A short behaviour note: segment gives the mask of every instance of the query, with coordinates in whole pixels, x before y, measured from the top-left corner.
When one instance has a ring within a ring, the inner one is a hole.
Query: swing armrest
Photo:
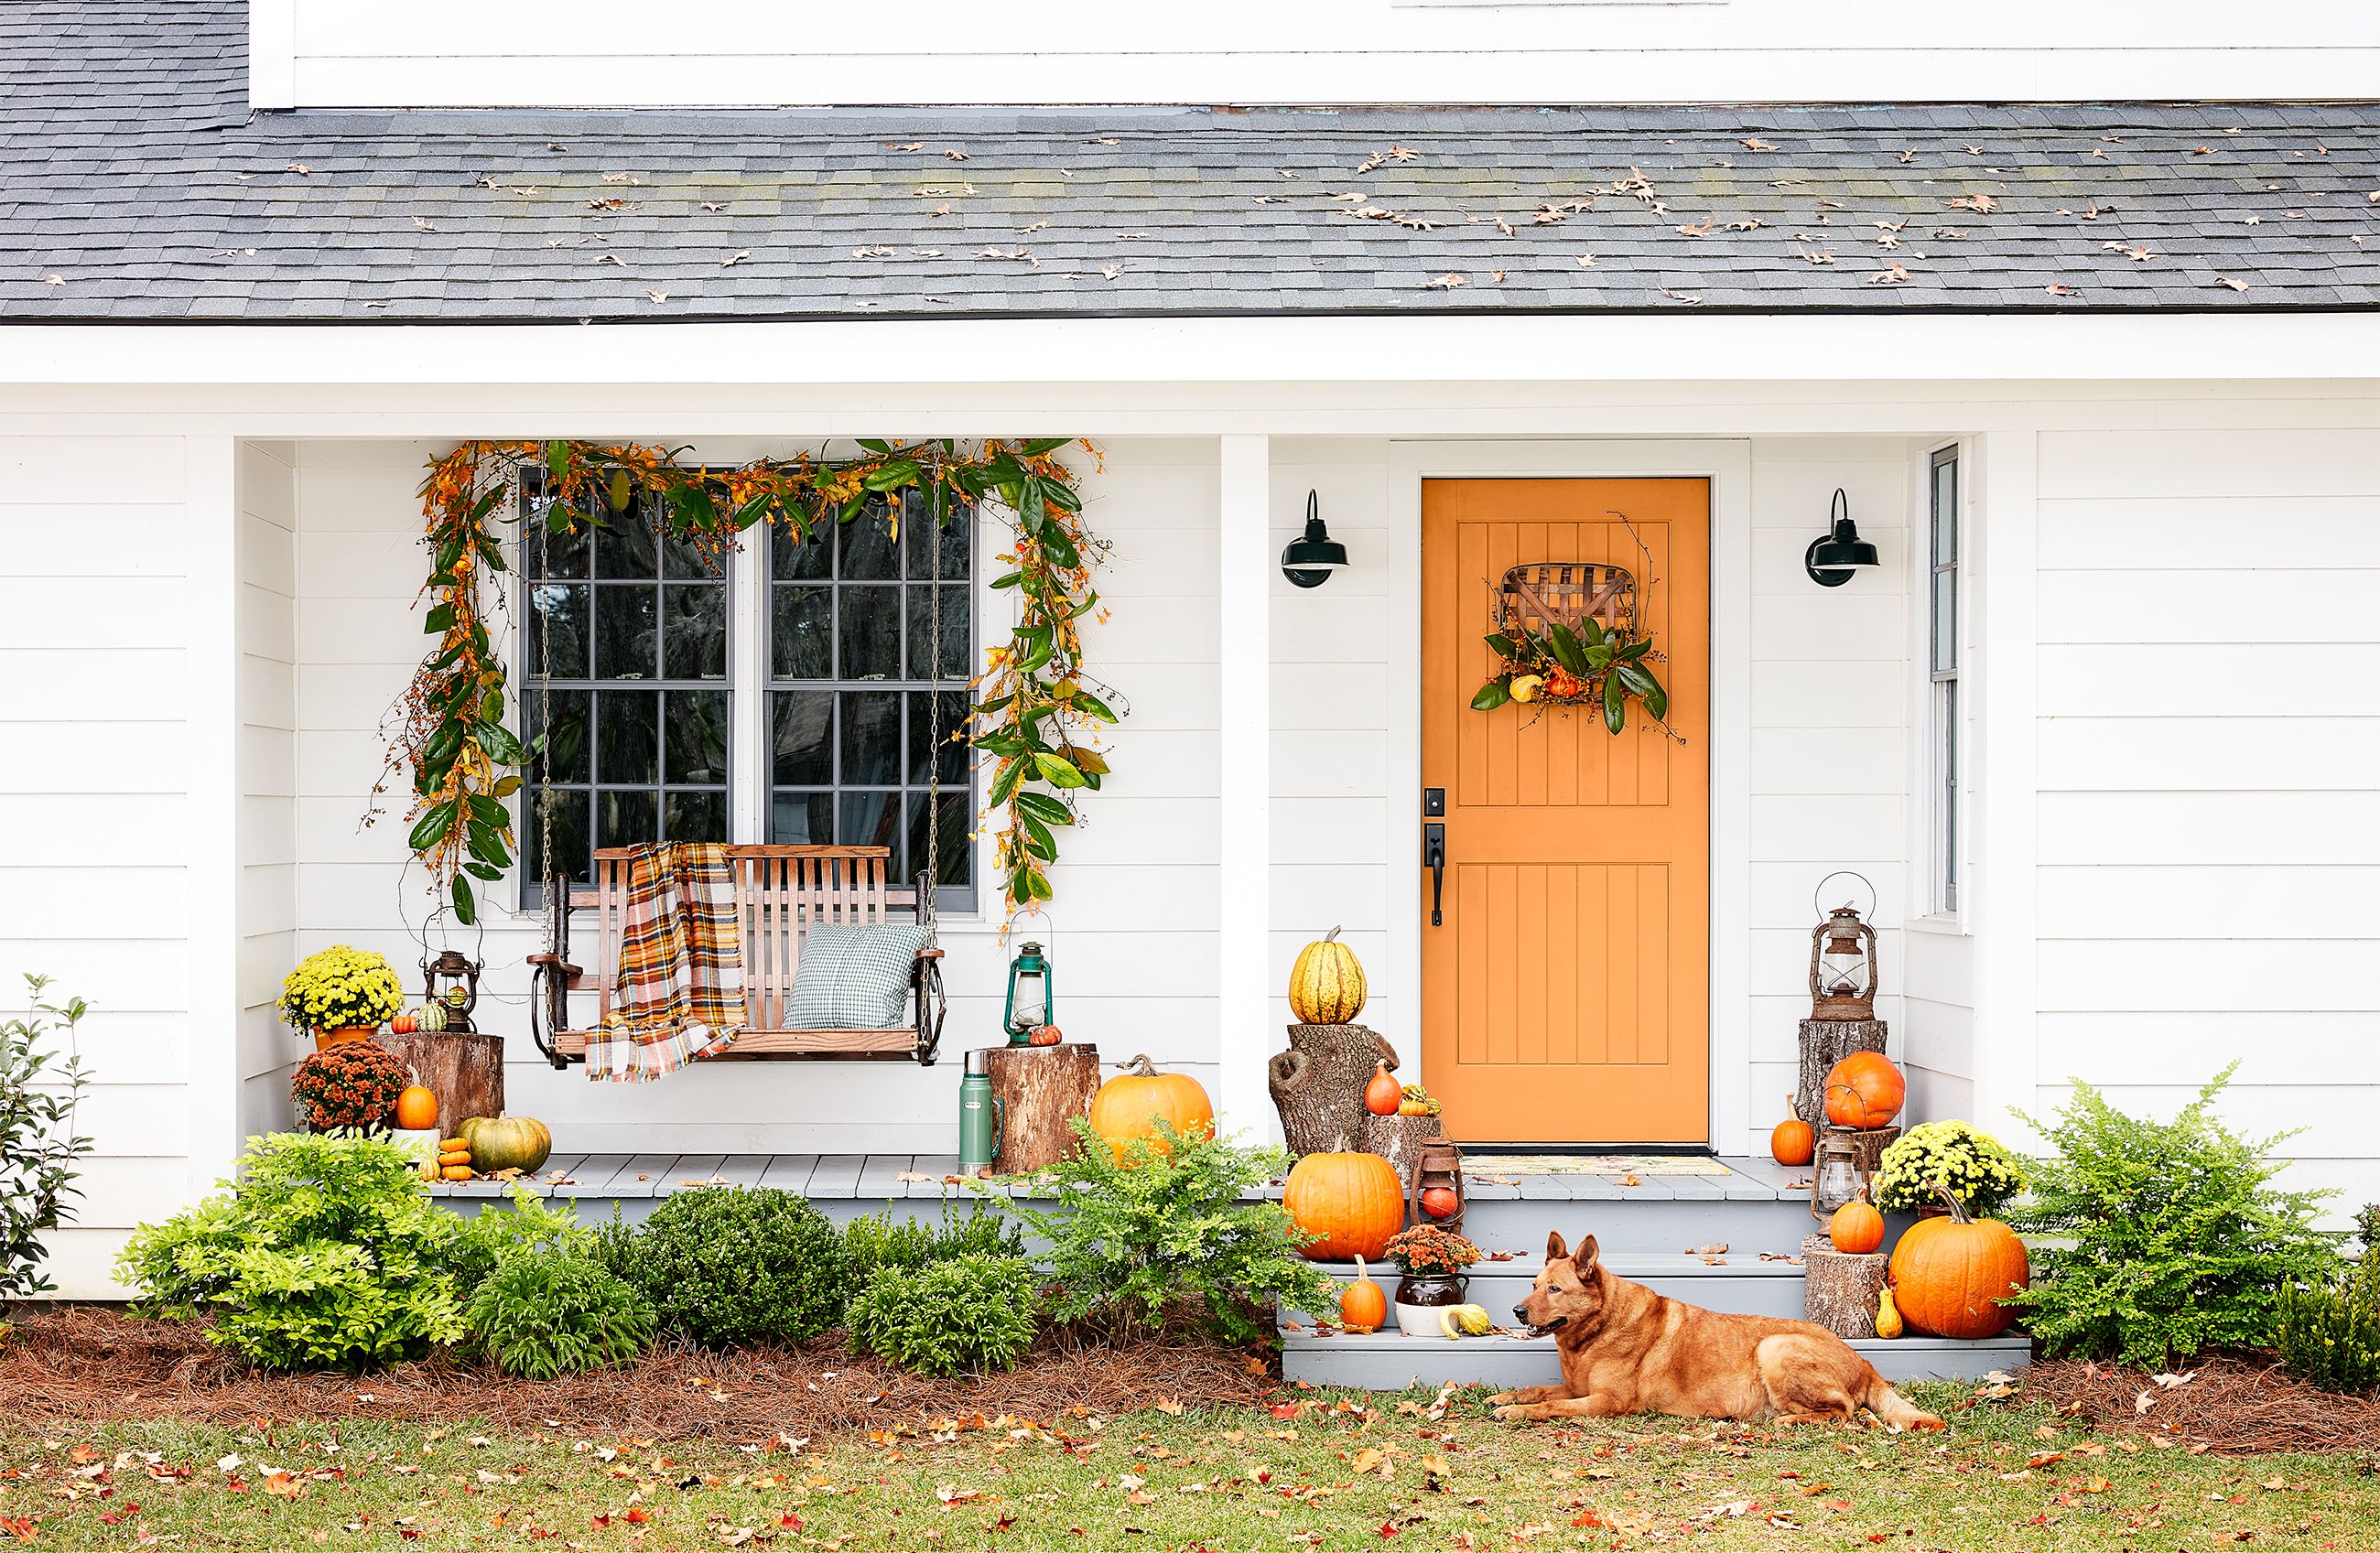
[[[916,958],[922,960],[938,960],[944,957],[945,952],[938,947],[926,946],[918,949],[916,952]]]

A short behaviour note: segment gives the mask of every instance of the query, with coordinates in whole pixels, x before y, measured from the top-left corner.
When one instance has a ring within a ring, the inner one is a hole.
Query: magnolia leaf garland
[[[1489,711],[1511,702],[1586,707],[1597,710],[1614,735],[1625,728],[1630,702],[1640,703],[1650,722],[1666,732],[1667,693],[1647,661],[1652,655],[1652,638],[1616,627],[1607,628],[1590,615],[1574,629],[1556,620],[1535,631],[1518,624],[1483,638],[1501,661],[1500,670],[1473,695],[1472,708]]]
[[[657,500],[671,535],[717,563],[757,524],[778,523],[803,540],[830,524],[859,520],[872,498],[916,491],[937,528],[995,499],[1017,535],[992,586],[1015,597],[1018,617],[1008,643],[989,649],[969,728],[950,734],[990,757],[987,814],[1005,808],[995,839],[1007,913],[1052,897],[1047,868],[1058,856],[1057,831],[1075,822],[1075,794],[1098,789],[1109,768],[1096,745],[1100,728],[1118,721],[1112,690],[1091,688],[1079,624],[1099,607],[1090,578],[1107,547],[1085,528],[1074,476],[1055,455],[1073,440],[902,443],[860,439],[861,456],[839,461],[807,454],[725,467],[683,463],[674,449],[574,441],[465,443],[431,463],[420,491],[431,562],[423,629],[437,638],[384,723],[389,771],[411,771],[410,846],[463,925],[477,920],[474,883],[503,880],[519,845],[506,805],[536,751],[511,732],[507,667],[492,647],[482,588],[507,567],[498,533],[523,516],[517,491],[530,470],[540,483],[536,511],[552,533],[572,533],[595,507],[625,516],[647,495]]]

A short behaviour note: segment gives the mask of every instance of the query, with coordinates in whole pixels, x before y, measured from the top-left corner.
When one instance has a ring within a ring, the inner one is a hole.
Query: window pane
[[[598,819],[597,846],[605,847],[634,845],[662,839],[656,834],[657,797],[653,791],[603,790],[595,795]]]
[[[968,698],[964,693],[940,693],[912,692],[909,696],[909,731],[906,781],[922,786],[929,781],[928,750],[939,740],[941,781],[946,787],[965,783],[967,774],[967,746],[952,742],[951,734],[965,729]]]
[[[728,697],[722,691],[673,691],[666,694],[666,780],[673,783],[725,783],[729,760]]]
[[[899,783],[902,760],[902,694],[892,691],[843,692],[839,697],[841,733],[840,785],[848,786]]]
[[[583,679],[589,673],[589,588],[587,585],[543,582],[530,588],[528,661],[530,673],[541,671],[556,678]]]
[[[650,679],[656,676],[658,666],[655,592],[650,588],[599,586],[594,589],[595,632],[595,677],[608,679]]]
[[[605,783],[657,784],[660,781],[658,732],[656,726],[659,695],[642,691],[604,691],[596,695],[598,723],[597,780]]]
[[[832,675],[832,590],[826,587],[778,586],[772,588],[772,672],[776,677],[793,679],[826,679]]]
[[[663,591],[665,614],[664,661],[665,676],[672,679],[724,679],[727,670],[727,598],[724,587],[688,584],[667,587]]]
[[[719,567],[715,567],[695,544],[671,537],[665,528],[660,540],[664,573],[668,577],[681,579],[716,579],[722,575]]]
[[[968,881],[970,857],[971,798],[968,793],[945,791],[941,797],[939,826],[932,851],[939,859],[937,883],[948,886],[965,886]],[[908,875],[922,867],[929,852],[927,821],[929,795],[923,793],[909,794],[909,857],[917,861],[901,880],[907,883]]]
[[[965,579],[969,576],[968,551],[969,518],[964,511],[946,514],[947,525],[937,531],[922,500],[913,502],[904,524],[908,577],[921,580],[935,571],[934,561],[939,560],[938,576],[946,580]]]
[[[780,844],[823,844],[832,843],[833,796],[831,793],[779,793],[772,796],[770,842]]]
[[[1957,466],[1954,459],[1934,465],[1931,507],[1934,564],[1948,565],[1957,562]]]
[[[1932,667],[1937,673],[1955,670],[1958,663],[1957,593],[1957,571],[1947,568],[1933,572],[1932,618],[1933,622]]]
[[[554,789],[552,795],[553,856],[577,883],[592,883],[591,858],[587,833],[589,795],[585,791]],[[524,880],[541,883],[550,870],[543,852],[544,827],[534,803],[524,807],[523,826]]]
[[[724,842],[728,840],[724,793],[714,790],[693,790],[673,789],[665,793],[662,840],[684,842]]]
[[[827,786],[832,783],[832,721],[833,698],[831,692],[779,692],[771,696],[773,745],[772,782],[781,786]]]
[[[908,590],[908,676],[912,679],[964,679],[967,673],[967,595],[965,588],[945,585],[937,589],[913,585]],[[927,644],[936,624],[932,613],[935,592],[940,591],[941,659],[938,674]]]
[[[582,520],[573,531],[557,534],[548,532],[545,520],[533,510],[524,521],[527,555],[523,567],[529,576],[543,578],[584,578],[588,574],[589,544],[589,527]]]
[[[583,690],[542,690],[532,685],[525,688],[521,702],[524,735],[533,741],[540,733],[550,732],[549,746],[541,759],[551,768],[552,781],[557,783],[582,783],[589,781],[589,758],[590,752],[587,723],[589,692]],[[539,761],[531,761],[528,780],[536,780]]]
[[[895,678],[901,673],[900,588],[892,587],[845,587],[839,589],[841,617],[840,677],[850,680]]]
[[[896,792],[845,792],[839,795],[837,841],[844,844],[880,844],[892,848],[890,872],[894,879],[904,877],[907,871],[898,831],[902,795]]]
[[[888,504],[882,497],[870,498],[865,509],[850,522],[838,524],[838,574],[843,580],[891,580],[899,577],[899,555],[891,533]]]
[[[814,530],[807,539],[799,541],[786,525],[771,524],[772,576],[779,580],[803,580],[824,579],[831,576],[832,541],[824,533]]]
[[[607,513],[608,527],[595,530],[593,545],[597,576],[601,578],[647,580],[656,576],[658,543],[648,511]]]

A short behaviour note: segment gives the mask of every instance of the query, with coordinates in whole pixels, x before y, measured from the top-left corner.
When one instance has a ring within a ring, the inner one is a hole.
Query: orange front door
[[[1444,1102],[1449,1131],[1461,1141],[1560,1145],[1701,1144],[1708,1141],[1708,908],[1709,491],[1702,479],[1427,479],[1423,489],[1422,784],[1445,793],[1442,925],[1430,925],[1431,876],[1422,875],[1423,1080]],[[1613,736],[1597,711],[1512,704],[1483,713],[1469,702],[1499,663],[1482,638],[1493,629],[1498,588],[1509,568],[1539,562],[1589,562],[1625,567],[1638,578],[1675,740],[1632,713],[1626,732]]]

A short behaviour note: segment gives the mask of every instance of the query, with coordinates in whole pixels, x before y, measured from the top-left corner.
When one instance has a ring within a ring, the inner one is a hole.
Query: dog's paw
[[[1499,1421],[1509,1423],[1533,1421],[1535,1414],[1531,1407],[1525,1403],[1496,1406],[1493,1416]]]
[[[1491,1406],[1495,1406],[1510,1402],[1517,1396],[1517,1392],[1507,1390],[1495,1393],[1485,1399],[1486,1403]]]

